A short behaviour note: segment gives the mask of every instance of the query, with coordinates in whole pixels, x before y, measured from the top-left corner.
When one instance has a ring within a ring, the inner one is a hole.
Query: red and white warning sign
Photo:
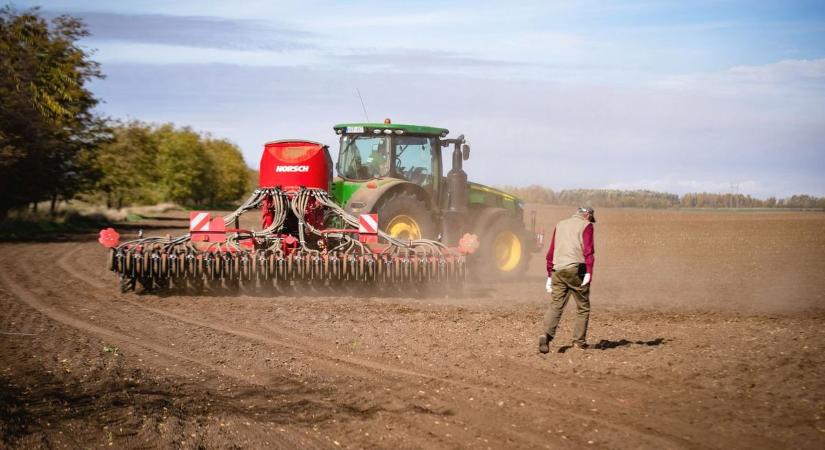
[[[207,212],[194,211],[190,213],[190,233],[192,241],[197,242],[226,242],[226,230],[223,218],[219,216],[214,218]]]
[[[361,214],[359,217],[359,233],[366,234],[377,234],[378,230],[378,214]]]
[[[363,242],[377,242],[378,224],[378,214],[361,214],[359,217],[359,234],[361,235],[360,240]]]
[[[210,215],[208,212],[204,212],[192,211],[190,214],[190,231],[209,231],[210,219]]]

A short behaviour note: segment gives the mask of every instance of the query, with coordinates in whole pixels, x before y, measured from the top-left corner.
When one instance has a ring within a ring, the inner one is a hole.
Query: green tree
[[[0,192],[0,218],[4,217],[9,209],[50,198],[53,204],[60,198],[71,198],[76,192],[87,187],[96,174],[91,165],[97,145],[108,137],[103,121],[91,112],[98,101],[86,87],[90,80],[102,77],[98,64],[90,59],[88,53],[77,45],[77,41],[88,34],[82,22],[69,16],[60,16],[47,23],[35,9],[19,13],[8,6],[0,9]]]
[[[248,173],[248,168],[238,147],[229,141],[222,139],[206,139],[204,143],[205,152],[213,174],[214,184],[208,188],[208,204],[212,207],[237,201],[250,190],[250,181]]]
[[[148,204],[168,201],[190,206],[207,205],[214,207],[234,203],[251,190],[250,170],[245,163],[239,148],[227,140],[217,139],[198,133],[187,127],[177,128],[172,124],[154,125],[135,121],[113,124],[113,139],[101,147],[94,164],[101,176],[89,198],[98,201],[105,200],[108,206],[120,207],[135,204]]]
[[[156,203],[162,201],[162,194],[157,187],[156,161],[158,157],[158,144],[152,128],[148,125],[136,122],[116,124],[113,128],[113,140],[101,146],[94,163],[101,176],[95,186],[96,190],[103,194],[107,207],[115,207],[119,209],[124,206],[136,203]]]
[[[211,160],[207,158],[204,144],[201,140],[201,136],[186,126],[178,131],[170,124],[166,124],[157,129],[154,134],[158,144],[158,151],[156,160],[158,185],[164,199],[186,205],[205,204],[209,199],[210,195],[209,190],[215,183],[215,175],[211,165]]]

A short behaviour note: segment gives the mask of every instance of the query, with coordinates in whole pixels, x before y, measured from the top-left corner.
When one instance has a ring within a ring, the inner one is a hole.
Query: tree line
[[[227,140],[213,138],[207,134],[200,134],[187,127],[177,128],[171,124],[153,125],[138,122],[120,123],[113,127],[111,139],[101,145],[95,156],[95,168],[99,176],[94,182],[91,189],[83,194],[85,198],[119,209],[126,205],[171,202],[191,206],[200,205],[212,207],[223,206],[236,202],[252,188],[251,170],[247,166],[238,147]]]
[[[250,187],[250,173],[238,148],[230,142],[169,124],[151,125],[138,122],[120,123],[97,114],[94,109],[99,101],[88,88],[89,82],[103,77],[100,67],[77,42],[90,34],[79,19],[64,15],[48,20],[44,19],[37,8],[19,12],[10,6],[0,7],[0,193],[0,220],[10,211],[50,199],[52,207],[59,201],[80,197],[118,207],[134,204],[169,201],[189,205],[217,205],[238,200]]]
[[[825,197],[818,197],[802,194],[784,198],[771,197],[766,199],[758,199],[746,194],[722,193],[688,193],[681,196],[675,194],[645,190],[578,189],[555,191],[549,188],[537,185],[532,185],[525,187],[505,186],[501,188],[531,203],[575,206],[586,205],[597,207],[681,208],[783,208],[806,209],[825,209]]]
[[[76,42],[89,34],[81,22],[69,16],[60,16],[47,23],[34,9],[19,14],[8,5],[0,10],[0,193],[0,219],[10,210],[34,202],[51,199],[53,205],[59,197],[69,198],[89,187],[87,182],[94,177],[92,161],[95,150],[107,137],[105,121],[91,112],[98,101],[86,87],[90,80],[103,77],[98,65],[88,55]]]

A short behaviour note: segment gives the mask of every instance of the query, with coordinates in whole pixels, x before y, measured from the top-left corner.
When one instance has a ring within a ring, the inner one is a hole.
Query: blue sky
[[[365,119],[355,88],[362,93],[370,120],[437,125],[468,137],[474,149],[467,167],[471,179],[490,184],[540,184],[555,188],[644,188],[681,193],[695,191],[727,192],[733,189],[761,197],[808,193],[825,196],[825,3],[784,1],[551,1],[487,2],[483,1],[397,2],[269,1],[223,2],[180,1],[87,1],[13,2],[19,8],[39,5],[46,14],[70,13],[86,20],[93,35],[83,43],[93,50],[107,77],[92,88],[105,101],[99,109],[108,116],[158,122],[170,121],[230,139],[240,145],[250,165],[256,165],[264,141],[300,137],[336,145],[332,124]]]

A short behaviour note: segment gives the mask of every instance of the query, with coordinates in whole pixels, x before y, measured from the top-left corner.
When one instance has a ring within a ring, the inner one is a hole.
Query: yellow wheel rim
[[[522,255],[522,246],[520,241],[516,235],[510,231],[501,231],[495,238],[493,243],[495,260],[497,268],[503,272],[509,272],[517,268],[520,262]]]
[[[416,221],[412,217],[405,215],[398,215],[391,220],[386,228],[387,233],[396,238],[407,240],[413,240],[422,238],[420,228]]]

